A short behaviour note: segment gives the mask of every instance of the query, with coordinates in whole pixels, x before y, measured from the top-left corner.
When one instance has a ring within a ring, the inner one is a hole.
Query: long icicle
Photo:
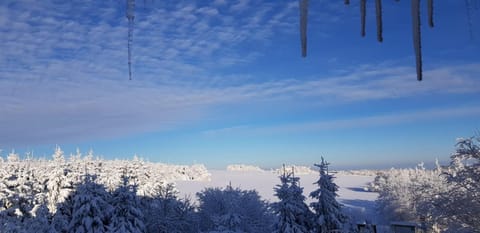
[[[134,20],[135,14],[134,16],[135,8],[135,0],[126,0],[127,2],[126,16],[128,20],[128,62],[129,76],[129,80],[132,80],[131,58],[131,54],[133,39]]]
[[[427,0],[428,12],[428,19],[429,25],[432,29],[434,27],[434,23],[433,14],[434,14],[433,9],[433,0]]]
[[[415,52],[416,64],[417,80],[420,81],[422,80],[422,64],[421,43],[420,21],[420,0],[411,0],[411,7],[413,40],[414,50]]]
[[[307,53],[307,27],[308,7],[308,0],[299,0],[300,18],[300,29],[301,45],[301,49],[302,57],[306,57]]]
[[[361,0],[360,3],[361,19],[361,36],[364,37],[365,37],[365,31],[366,15],[366,0]]]
[[[383,41],[383,28],[382,11],[382,1],[380,0],[376,0],[375,4],[376,8],[376,12],[377,34],[377,39],[380,43],[381,42]]]
[[[465,0],[466,8],[468,28],[471,41],[472,40],[474,39],[473,29],[472,16],[472,11],[473,9],[472,2],[468,0]]]

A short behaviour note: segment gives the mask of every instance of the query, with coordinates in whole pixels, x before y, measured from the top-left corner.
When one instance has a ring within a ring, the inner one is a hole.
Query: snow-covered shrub
[[[387,172],[383,172],[378,174],[374,181],[374,187],[378,189],[379,195],[377,202],[380,211],[386,220],[397,221],[419,221],[420,218],[425,218],[432,226],[435,222],[436,214],[435,200],[440,194],[448,189],[446,181],[441,175],[442,171],[441,167],[437,164],[437,168],[432,170],[425,169],[422,162],[413,169],[392,169]]]
[[[272,232],[273,220],[273,216],[268,207],[267,203],[261,200],[257,192],[253,190],[242,190],[228,186],[224,189],[218,188],[207,188],[201,192],[197,193],[199,201],[199,210],[200,229],[205,232]]]
[[[296,175],[303,175],[314,174],[318,172],[314,170],[307,166],[291,165],[285,165],[281,168],[276,169],[272,172],[279,175],[283,174],[284,171],[288,173],[293,173]]]
[[[451,157],[451,162],[443,175],[451,187],[446,191],[442,192],[436,200],[436,205],[438,208],[439,220],[446,228],[452,232],[480,232],[480,136],[465,139],[461,138],[457,140],[456,151]]]

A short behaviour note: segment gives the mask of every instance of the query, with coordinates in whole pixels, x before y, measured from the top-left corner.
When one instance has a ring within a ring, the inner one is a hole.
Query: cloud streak
[[[127,31],[123,5],[115,1],[37,1],[21,0],[0,2],[0,32],[3,38],[0,47],[0,142],[4,145],[28,145],[44,143],[57,143],[118,137],[152,131],[170,130],[201,122],[210,117],[211,109],[225,108],[229,111],[236,111],[235,106],[247,103],[253,103],[279,109],[287,104],[308,103],[331,105],[387,99],[435,95],[479,93],[480,81],[476,75],[480,72],[480,64],[476,63],[430,69],[425,72],[428,82],[421,83],[413,82],[415,70],[402,66],[365,66],[358,68],[350,68],[335,76],[300,76],[287,79],[279,77],[265,82],[248,71],[224,72],[233,66],[253,63],[264,54],[257,51],[241,49],[246,46],[269,42],[274,36],[297,34],[297,3],[278,4],[258,1],[217,1],[206,3],[193,3],[188,1],[172,2],[159,1],[138,12],[134,37],[134,80],[128,83],[126,41]]]
[[[424,121],[434,119],[444,119],[464,117],[480,116],[480,108],[464,107],[451,107],[447,108],[429,109],[425,110],[374,116],[352,118],[346,119],[327,120],[286,124],[270,126],[263,126],[257,127],[244,125],[217,129],[207,130],[202,133],[206,136],[215,137],[222,137],[226,135],[243,134],[259,135],[266,134],[279,134],[288,135],[297,133],[329,131],[333,130],[350,129],[377,127],[413,122]]]
[[[234,105],[249,102],[260,104],[264,103],[274,108],[284,108],[286,103],[311,102],[332,105],[387,99],[455,93],[474,93],[479,91],[479,80],[474,76],[479,72],[477,64],[457,67],[443,68],[426,72],[435,76],[429,85],[409,84],[413,73],[402,74],[406,70],[394,68],[383,70],[356,72],[339,77],[321,78],[308,81],[292,80],[284,80],[261,83],[250,83],[225,87],[171,84],[159,86],[136,82],[125,82],[114,80],[100,80],[80,82],[76,80],[45,82],[40,85],[36,82],[19,83],[12,80],[0,80],[1,106],[1,115],[0,126],[3,130],[0,139],[4,142],[14,143],[22,141],[31,142],[56,140],[68,138],[75,140],[94,137],[112,137],[149,131],[166,130],[200,121],[209,115],[209,109],[222,106],[235,112]],[[373,118],[356,122],[360,125],[368,125],[368,122],[382,122],[386,121]],[[306,128],[321,128],[332,124],[328,122],[314,127],[306,124]],[[477,114],[461,108],[459,112]],[[351,124],[340,121],[332,125]],[[407,114],[403,117],[414,117]],[[15,93],[11,95],[13,87]],[[455,116],[453,113],[447,116]]]

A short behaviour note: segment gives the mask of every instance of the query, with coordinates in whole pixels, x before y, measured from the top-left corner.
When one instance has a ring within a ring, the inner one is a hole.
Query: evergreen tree
[[[166,185],[160,183],[152,188],[151,192],[152,196],[146,197],[142,197],[142,204],[145,214],[145,220],[147,232],[156,233],[179,233],[198,232],[198,225],[195,218],[194,208],[188,199],[184,200],[177,199],[177,193],[173,184],[170,183]]]
[[[109,228],[109,232],[121,232],[138,233],[145,232],[145,226],[143,220],[143,214],[141,210],[139,199],[136,195],[136,185],[130,185],[128,176],[124,173],[122,176],[122,182],[121,186],[114,191],[112,195],[111,203],[114,208],[113,216],[111,224]]]
[[[96,183],[96,177],[88,174],[85,176],[84,183],[78,186],[73,198],[73,203],[72,218],[69,225],[69,231],[77,233],[90,232],[107,232],[113,210],[112,206],[107,202],[109,195],[105,190],[104,186]]]
[[[272,204],[273,209],[278,218],[275,228],[275,232],[282,233],[298,233],[309,232],[313,225],[311,222],[312,214],[305,202],[305,197],[303,194],[303,188],[299,186],[299,178],[294,176],[293,172],[289,174],[285,173],[285,168],[283,174],[279,177],[282,184],[275,186],[275,196],[277,196],[280,201]]]
[[[70,194],[73,190],[75,185],[75,181],[73,177],[73,172],[69,169],[64,157],[64,153],[59,146],[56,146],[53,156],[53,162],[49,166],[50,172],[46,182],[48,206],[50,213],[54,214],[56,211],[57,204],[63,202]]]
[[[336,192],[338,191],[338,187],[333,181],[334,177],[328,173],[328,167],[329,163],[326,162],[322,156],[321,164],[315,164],[316,167],[318,167],[320,176],[318,181],[313,184],[318,185],[318,189],[315,190],[310,193],[310,197],[317,200],[309,205],[314,209],[314,221],[316,232],[323,233],[333,230],[338,230],[342,229],[347,220],[347,216],[342,213],[341,207],[342,208],[341,204],[337,202],[336,198],[338,195]]]
[[[53,156],[52,154],[53,162],[56,164],[60,165],[66,162],[65,161],[64,153],[61,149],[60,146],[56,145],[54,152]]]
[[[50,223],[51,215],[47,206],[43,204],[42,204],[38,206],[37,205],[33,212],[33,218],[28,219],[24,224],[24,228],[26,232],[37,232],[48,233],[52,233],[56,232],[54,228]]]

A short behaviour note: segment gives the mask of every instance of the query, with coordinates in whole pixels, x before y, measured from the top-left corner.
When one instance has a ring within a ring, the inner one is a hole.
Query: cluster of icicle
[[[133,34],[135,11],[135,0],[126,0],[126,16],[128,20],[128,61],[129,77],[130,81],[132,78],[131,59],[131,54],[133,38]]]
[[[416,60],[417,81],[422,81],[422,61],[421,48],[420,13],[420,0],[411,0],[411,13],[412,19],[413,41],[414,48]],[[302,56],[305,57],[306,55],[306,42],[307,38],[306,34],[307,22],[308,0],[300,0],[300,26],[301,42]],[[382,8],[382,0],[375,0],[376,21],[377,31],[377,40],[382,43],[383,40],[383,31]],[[361,28],[361,35],[363,38],[366,34],[365,28],[366,20],[366,0],[360,0]],[[428,23],[430,27],[434,27],[433,14],[433,0],[427,0]],[[345,5],[349,5],[351,0],[344,0]],[[394,0],[398,2],[400,0]]]

